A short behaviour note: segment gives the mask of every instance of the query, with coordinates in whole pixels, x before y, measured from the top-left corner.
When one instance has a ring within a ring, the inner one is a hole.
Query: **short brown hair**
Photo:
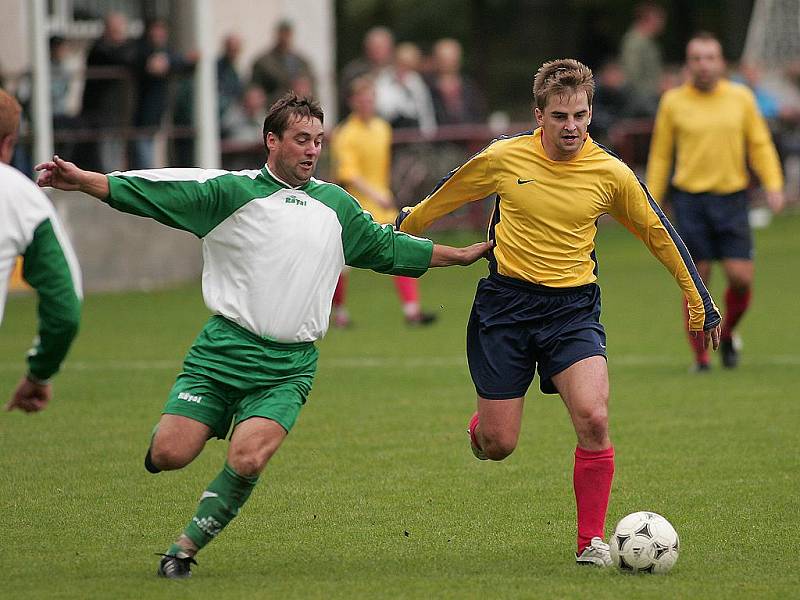
[[[701,30],[696,32],[691,36],[687,42],[686,47],[687,51],[689,44],[695,41],[712,42],[716,42],[722,50],[722,45],[718,37],[714,33],[705,30]]]
[[[652,14],[661,17],[665,17],[666,13],[665,9],[658,3],[651,1],[645,1],[636,5],[634,9],[634,16],[637,21],[640,21],[649,18]]]
[[[368,89],[374,89],[374,79],[369,75],[363,75],[353,79],[348,86],[348,98],[349,98]]]
[[[21,107],[18,101],[4,90],[0,89],[0,139],[4,138],[9,135],[15,134],[18,131],[21,111]]]
[[[550,97],[554,95],[572,95],[582,91],[586,92],[588,103],[592,105],[593,95],[595,86],[592,72],[590,68],[575,59],[560,59],[544,63],[535,74],[533,89],[535,106],[543,111]]]
[[[263,136],[266,147],[267,133],[271,132],[280,139],[288,127],[293,117],[300,119],[317,119],[323,124],[324,114],[319,103],[310,98],[298,96],[291,90],[277,100],[269,109],[265,118],[263,128]],[[267,146],[267,156],[270,150]]]

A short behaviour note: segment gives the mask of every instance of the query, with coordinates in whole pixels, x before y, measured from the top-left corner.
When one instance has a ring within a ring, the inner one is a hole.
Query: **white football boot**
[[[612,562],[609,545],[604,542],[600,537],[593,537],[589,545],[579,554],[576,553],[576,563],[580,565],[593,565],[604,568],[612,566]]]

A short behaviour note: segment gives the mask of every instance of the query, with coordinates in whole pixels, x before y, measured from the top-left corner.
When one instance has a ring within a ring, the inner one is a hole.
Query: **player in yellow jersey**
[[[390,124],[375,114],[375,95],[374,84],[369,77],[363,76],[351,81],[348,100],[351,112],[348,118],[336,128],[333,135],[332,150],[335,166],[336,178],[343,186],[378,223],[393,224],[398,213],[390,187],[391,151],[392,134]],[[393,276],[407,325],[428,325],[436,321],[435,313],[422,312],[418,281],[411,277]],[[333,323],[339,327],[346,327],[351,323],[346,304],[346,298],[349,274],[347,266],[339,278],[333,299]]]
[[[728,283],[725,298],[725,317],[721,334],[722,364],[730,369],[738,364],[738,353],[733,333],[734,329],[749,305],[754,271],[751,233],[748,221],[748,160],[766,190],[766,198],[773,211],[779,212],[784,205],[783,180],[780,163],[767,126],[757,107],[753,93],[746,86],[724,79],[725,63],[719,41],[710,33],[699,33],[689,41],[686,49],[687,83],[666,93],[660,102],[653,133],[647,171],[647,185],[658,202],[665,201],[674,153],[676,158],[670,198],[677,228],[685,242],[704,282],[708,282],[713,260],[720,260]],[[709,370],[708,352],[697,339],[690,336],[697,371]]]
[[[577,434],[573,479],[577,508],[577,563],[607,566],[611,563],[608,545],[603,542],[606,515],[614,469],[614,452],[608,430],[609,383],[605,351],[606,336],[600,321],[600,295],[594,251],[597,218],[608,213],[636,234],[673,275],[689,301],[690,329],[701,333],[706,344],[718,345],[720,316],[678,235],[629,167],[590,138],[587,129],[591,119],[594,82],[591,70],[576,60],[566,59],[545,63],[536,74],[533,89],[537,130],[496,140],[450,174],[416,207],[402,211],[397,223],[403,231],[419,234],[438,218],[464,204],[497,194],[488,236],[497,244],[490,253],[489,276],[479,282],[467,330],[467,352],[470,371],[477,393],[477,411],[468,424],[472,450],[479,459],[503,460],[515,449],[518,439],[525,395],[538,368],[541,392],[561,394]]]

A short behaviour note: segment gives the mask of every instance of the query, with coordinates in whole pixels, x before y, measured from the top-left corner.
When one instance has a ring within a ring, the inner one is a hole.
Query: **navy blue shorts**
[[[606,338],[604,329],[599,320],[601,308],[599,285],[595,284],[563,289],[545,287],[493,273],[479,282],[467,329],[467,355],[470,372],[478,395],[487,399],[509,399],[525,396],[538,367],[541,392],[546,393],[558,393],[551,378],[578,361],[593,356],[606,356]]]
[[[753,255],[752,237],[748,219],[748,199],[745,191],[724,195],[705,193],[696,194],[674,189],[671,197],[676,229],[686,245],[694,261],[704,261],[731,258],[752,260]]]

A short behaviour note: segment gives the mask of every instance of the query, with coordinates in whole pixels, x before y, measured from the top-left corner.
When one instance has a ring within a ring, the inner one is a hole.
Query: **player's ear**
[[[537,125],[542,126],[543,122],[543,114],[541,110],[537,107],[535,107],[534,110],[534,115]]]

